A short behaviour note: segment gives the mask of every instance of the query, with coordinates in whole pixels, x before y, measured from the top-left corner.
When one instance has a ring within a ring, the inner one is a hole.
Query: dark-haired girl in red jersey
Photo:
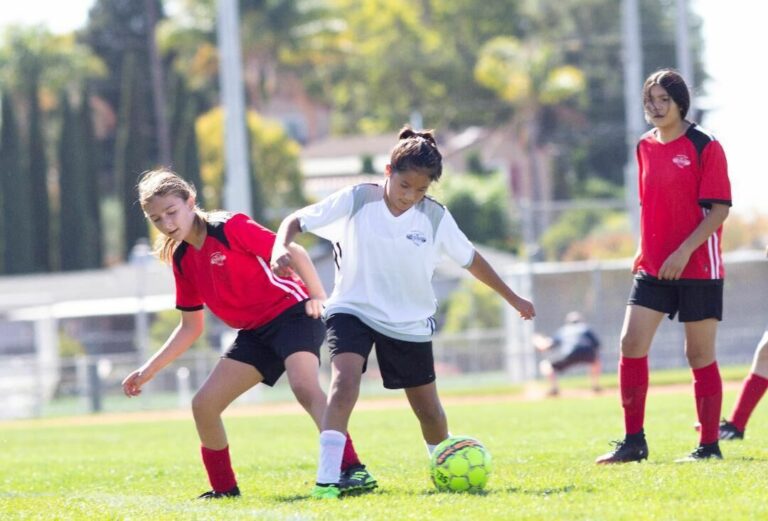
[[[161,259],[172,264],[176,285],[176,306],[181,312],[181,322],[165,343],[147,362],[124,379],[122,388],[128,397],[141,394],[141,387],[163,368],[184,353],[203,332],[203,306],[207,305],[213,313],[231,327],[239,330],[236,340],[218,363],[193,399],[192,409],[201,444],[202,458],[212,489],[199,497],[205,499],[239,496],[240,492],[231,466],[228,441],[221,417],[223,410],[241,394],[261,382],[271,387],[285,371],[292,390],[319,428],[326,406],[326,396],[318,382],[319,350],[325,335],[325,327],[319,318],[326,295],[311,260],[304,249],[292,242],[289,246],[292,262],[288,277],[277,277],[269,268],[275,235],[243,214],[205,213],[196,206],[194,187],[169,170],[157,170],[145,173],[138,186],[140,203],[147,217],[164,236],[157,251]],[[375,487],[376,483],[357,458],[348,436],[344,448],[342,491]]]
[[[724,151],[717,140],[686,118],[690,103],[689,90],[684,80],[675,70],[663,69],[650,75],[643,86],[643,100],[646,119],[655,127],[641,137],[637,147],[641,217],[641,232],[639,248],[634,263],[635,280],[629,299],[622,331],[619,378],[625,426],[625,438],[616,444],[616,449],[596,459],[597,464],[621,463],[648,459],[648,448],[643,427],[648,380],[648,353],[655,333],[665,314],[672,319],[677,314],[685,328],[685,353],[692,370],[697,413],[701,425],[699,445],[691,454],[676,461],[695,461],[722,457],[718,444],[718,427],[722,402],[722,383],[715,356],[715,338],[718,323],[722,318],[724,272],[720,244],[722,225],[729,213],[731,194]]]

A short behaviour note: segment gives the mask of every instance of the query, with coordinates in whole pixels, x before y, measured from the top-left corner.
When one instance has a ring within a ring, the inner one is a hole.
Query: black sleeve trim
[[[204,305],[192,306],[191,307],[179,306],[177,304],[176,309],[178,310],[186,312],[197,311],[204,309]]]
[[[183,273],[182,266],[182,259],[188,247],[188,243],[182,241],[176,248],[173,253],[173,261],[175,265],[179,272],[179,273]]]
[[[697,202],[700,206],[711,210],[712,204],[718,204],[725,205],[731,207],[733,202],[729,200],[707,199],[702,199]]]

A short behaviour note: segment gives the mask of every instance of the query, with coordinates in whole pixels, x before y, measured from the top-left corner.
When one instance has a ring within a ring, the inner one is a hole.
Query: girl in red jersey
[[[295,244],[289,245],[293,267],[299,276],[276,277],[270,270],[270,258],[275,235],[243,214],[205,213],[195,205],[195,189],[172,171],[156,170],[144,174],[138,186],[140,204],[147,217],[164,236],[157,251],[161,259],[172,264],[176,285],[176,306],[181,312],[180,323],[157,353],[123,380],[123,391],[129,397],[141,394],[141,387],[159,371],[185,352],[203,332],[205,305],[229,326],[239,330],[237,337],[193,398],[192,409],[201,444],[202,458],[212,489],[199,497],[205,499],[240,496],[239,490],[230,461],[229,446],[220,413],[237,397],[260,382],[272,387],[284,371],[299,403],[305,408],[319,428],[326,406],[326,397],[318,382],[319,349],[324,339],[325,327],[319,318],[326,295],[309,256],[303,248]],[[344,464],[347,492],[356,487],[373,488],[377,484],[357,458],[348,436],[344,448]]]
[[[599,457],[595,462],[601,464],[640,461],[649,456],[643,427],[648,380],[648,353],[655,333],[665,314],[672,320],[677,313],[685,328],[685,353],[693,373],[696,407],[701,429],[698,447],[688,456],[677,461],[694,461],[722,457],[718,444],[718,425],[722,402],[722,383],[715,357],[715,339],[718,321],[722,320],[723,284],[724,273],[720,245],[722,227],[731,207],[731,195],[725,155],[718,141],[686,118],[690,103],[689,91],[683,78],[674,70],[664,69],[650,74],[643,87],[643,100],[646,119],[655,127],[641,137],[637,147],[641,212],[641,238],[633,269],[635,280],[629,299],[622,331],[619,376],[626,437],[616,444],[615,450]]]

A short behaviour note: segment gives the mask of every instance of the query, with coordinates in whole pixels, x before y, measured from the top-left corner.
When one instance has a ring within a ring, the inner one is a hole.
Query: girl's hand
[[[123,390],[126,396],[131,397],[141,395],[141,387],[150,379],[141,369],[137,369],[127,376],[122,383]]]
[[[657,277],[662,280],[679,280],[690,258],[690,255],[678,249],[674,252],[665,260],[660,269]]]
[[[530,320],[535,317],[536,313],[532,302],[518,296],[518,300],[512,304],[515,309],[519,312],[520,317],[526,320]]]
[[[312,297],[305,302],[305,310],[307,315],[311,317],[316,319],[321,317],[325,307],[325,298],[312,298]]]
[[[286,247],[276,243],[273,248],[272,254],[272,258],[270,266],[274,274],[281,277],[287,277],[291,275],[292,258],[290,253]]]

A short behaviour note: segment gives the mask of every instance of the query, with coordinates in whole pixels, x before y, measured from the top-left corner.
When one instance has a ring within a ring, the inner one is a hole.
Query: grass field
[[[233,414],[226,418],[234,462],[243,498],[202,503],[191,498],[208,489],[199,456],[199,444],[191,418],[150,418],[140,413],[75,421],[65,418],[0,423],[0,519],[286,519],[293,520],[400,519],[632,520],[768,519],[768,417],[764,407],[755,413],[744,442],[723,442],[724,461],[687,464],[672,463],[696,446],[694,405],[690,390],[666,391],[649,395],[646,426],[651,455],[648,462],[606,468],[593,465],[594,457],[610,449],[608,442],[622,436],[622,419],[615,389],[593,398],[576,397],[553,400],[511,400],[498,393],[473,402],[449,392],[445,400],[452,433],[474,435],[484,442],[494,456],[494,472],[484,495],[436,494],[428,478],[428,461],[415,418],[400,400],[373,401],[354,413],[351,429],[359,452],[381,485],[373,494],[336,501],[317,501],[306,498],[315,476],[316,436],[308,416],[291,412],[245,415]],[[725,411],[729,410],[735,397],[733,389],[725,394]]]

